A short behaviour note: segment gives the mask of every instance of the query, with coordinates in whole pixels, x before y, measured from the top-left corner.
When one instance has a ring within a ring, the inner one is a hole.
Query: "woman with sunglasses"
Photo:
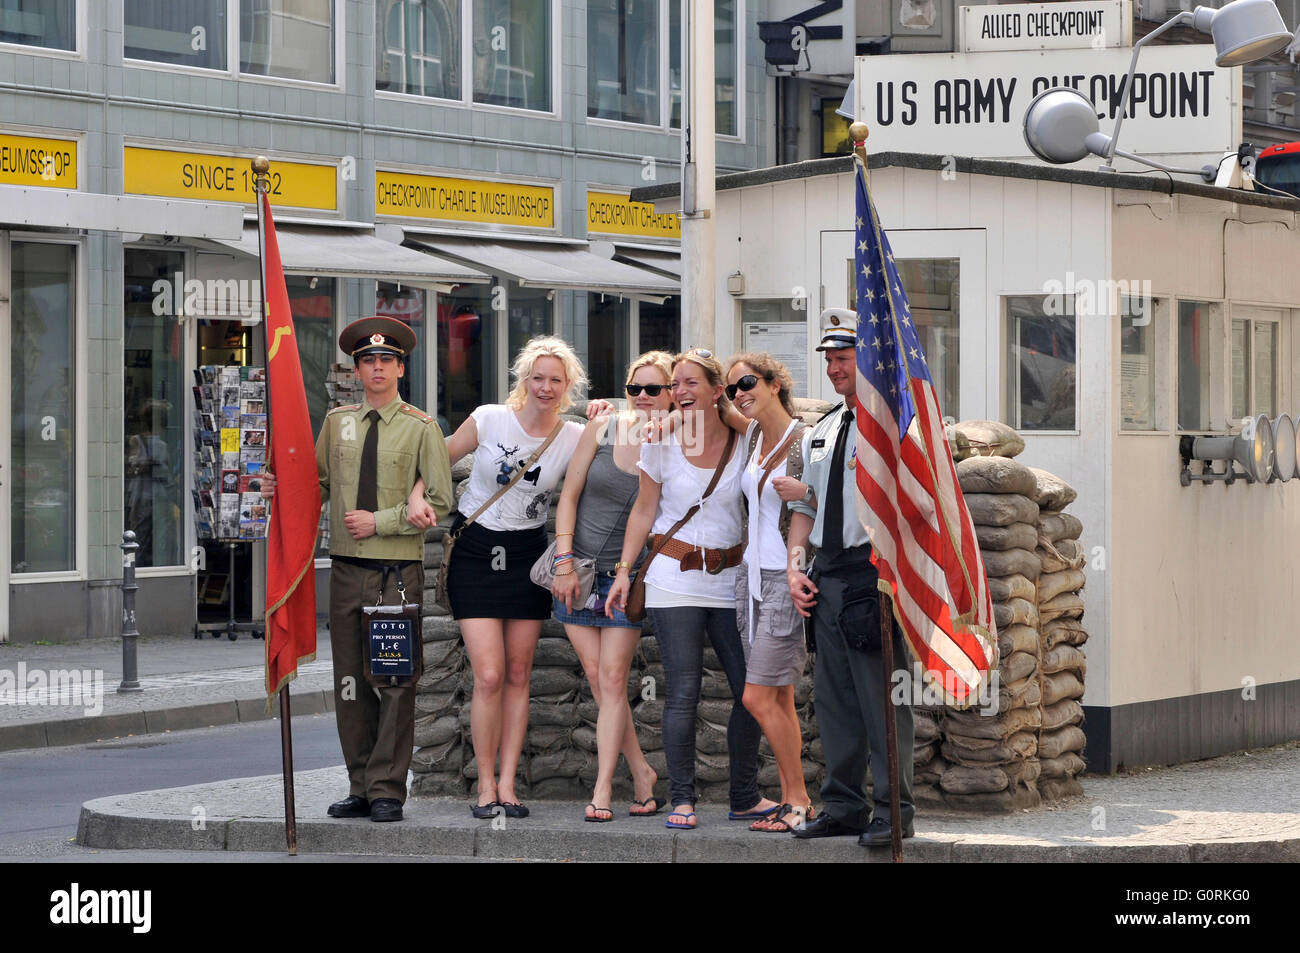
[[[766,354],[745,353],[730,358],[725,394],[751,423],[747,435],[747,462],[740,481],[748,508],[745,556],[736,578],[735,609],[746,659],[745,707],[755,716],[774,752],[781,784],[781,808],[771,816],[754,821],[751,831],[786,833],[814,817],[801,763],[801,731],[794,703],[794,688],[804,670],[807,658],[801,618],[794,606],[786,580],[787,542],[790,513],[784,502],[802,497],[807,488],[789,470],[792,446],[797,446],[804,429],[791,404],[792,377],[782,364]]]
[[[634,783],[634,802],[628,813],[633,816],[655,815],[664,804],[653,795],[658,776],[646,760],[636,736],[627,697],[630,666],[641,635],[641,623],[628,620],[621,611],[606,615],[605,603],[614,582],[615,567],[621,555],[628,516],[639,490],[638,461],[648,426],[658,424],[673,408],[671,388],[672,354],[654,350],[638,357],[629,367],[625,388],[633,408],[628,412],[596,419],[589,424],[568,466],[556,517],[556,566],[553,587],[555,617],[562,623],[581,661],[599,709],[597,724],[598,771],[591,801],[585,808],[585,821],[600,823],[614,820],[611,805],[614,775],[620,752],[625,756]],[[595,589],[585,603],[576,602],[579,586],[572,558],[595,559]]]
[[[673,433],[641,448],[639,493],[628,519],[617,575],[606,602],[606,614],[624,611],[631,583],[630,570],[651,532],[666,534],[693,508],[699,508],[647,566],[643,566],[647,612],[659,643],[665,669],[666,693],[662,727],[673,809],[666,822],[668,828],[687,830],[696,827],[696,724],[706,636],[719,657],[734,696],[727,732],[730,773],[730,818],[752,820],[770,815],[779,805],[762,797],[757,784],[758,724],[741,703],[745,679],[744,657],[734,607],[736,568],[740,563],[741,507],[740,477],[744,467],[743,442],[724,420],[731,406],[724,397],[722,367],[709,351],[695,348],[677,356],[673,366],[672,393],[683,420]],[[722,471],[711,493],[704,495],[720,465]]]

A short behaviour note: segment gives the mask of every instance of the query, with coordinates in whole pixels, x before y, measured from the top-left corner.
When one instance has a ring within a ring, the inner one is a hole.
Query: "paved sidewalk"
[[[998,816],[922,813],[916,820],[917,836],[904,842],[905,859],[917,862],[1245,862],[1300,861],[1300,800],[1294,780],[1300,776],[1300,742],[1286,746],[1116,777],[1084,777],[1085,796],[1054,808]],[[368,853],[560,860],[659,862],[714,861],[776,862],[802,860],[888,862],[889,851],[859,848],[854,837],[795,842],[790,836],[750,833],[744,824],[726,821],[725,806],[701,804],[698,830],[678,833],[664,828],[663,814],[654,819],[626,817],[626,804],[616,804],[616,821],[605,824],[584,823],[579,802],[532,802],[530,819],[477,821],[470,817],[468,799],[410,799],[403,823],[391,824],[326,818],[326,804],[347,792],[346,774],[341,767],[298,773],[295,777],[299,847],[302,853]],[[282,787],[278,775],[105,798],[83,804],[77,843],[87,847],[213,851],[284,851]],[[203,830],[194,830],[194,817],[204,816]]]
[[[133,735],[239,723],[268,718],[264,686],[264,643],[244,633],[233,643],[225,637],[196,639],[189,633],[174,637],[140,637],[137,646],[137,670],[142,692],[118,694],[122,676],[121,638],[50,644],[0,643],[0,751],[86,743]],[[302,666],[291,688],[291,709],[295,716],[332,710],[330,644],[327,632],[318,633],[317,660]],[[73,683],[74,691],[58,691],[60,673],[83,672]]]

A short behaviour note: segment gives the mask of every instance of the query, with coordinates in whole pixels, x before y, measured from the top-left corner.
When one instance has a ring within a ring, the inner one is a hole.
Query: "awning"
[[[493,274],[511,277],[525,287],[586,291],[628,296],[662,298],[680,294],[680,281],[618,261],[600,257],[581,245],[460,238],[415,233],[407,229],[407,240],[422,248],[471,264]]]
[[[0,225],[78,229],[224,240],[239,236],[242,226],[242,210],[237,206],[224,203],[208,203],[137,196],[110,195],[51,188],[42,188],[0,185]]]
[[[418,252],[378,237],[364,230],[277,224],[276,233],[284,271],[288,274],[331,276],[347,278],[364,278],[410,284],[445,286],[470,283],[489,283],[490,275],[465,265],[436,256]],[[219,240],[215,243],[254,258],[259,257],[258,230],[256,224],[245,224],[241,238],[236,241]]]
[[[675,249],[661,249],[615,243],[614,260],[660,272],[675,279],[680,282],[682,269],[680,251]]]

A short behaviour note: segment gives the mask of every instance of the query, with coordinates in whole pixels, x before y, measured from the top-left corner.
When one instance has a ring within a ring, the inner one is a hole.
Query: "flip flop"
[[[653,816],[657,814],[667,802],[653,796],[642,801],[633,800],[632,804],[643,808],[652,807],[652,809],[639,812],[629,809],[629,816],[638,817],[644,817]]]
[[[781,809],[781,804],[774,804],[771,808],[761,811],[752,809],[744,812],[739,812],[729,811],[729,820],[757,820],[767,818]]]
[[[611,822],[615,819],[611,808],[605,808],[597,807],[593,802],[585,806],[592,809],[593,813],[589,816],[584,812],[584,820],[587,822],[600,823]],[[599,816],[602,812],[608,814],[608,817]]]
[[[756,826],[763,821],[755,821],[748,829],[755,832],[776,833],[790,833],[816,817],[811,805],[806,808],[782,804],[780,812],[775,819],[766,819],[773,826],[763,827]],[[795,819],[793,824],[789,818]]]
[[[685,822],[689,819],[697,817],[693,811],[691,812],[673,812],[668,815],[665,825],[668,829],[687,830],[694,830],[695,826]],[[682,818],[682,823],[674,823],[672,818]]]

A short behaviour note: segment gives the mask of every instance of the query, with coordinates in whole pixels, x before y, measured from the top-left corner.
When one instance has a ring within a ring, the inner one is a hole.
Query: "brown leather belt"
[[[661,554],[680,561],[680,571],[698,570],[702,569],[711,574],[719,574],[728,568],[740,565],[743,555],[743,546],[738,544],[728,549],[700,549],[678,539],[670,539],[660,550]],[[653,534],[650,541],[652,547],[658,544],[661,534]]]

